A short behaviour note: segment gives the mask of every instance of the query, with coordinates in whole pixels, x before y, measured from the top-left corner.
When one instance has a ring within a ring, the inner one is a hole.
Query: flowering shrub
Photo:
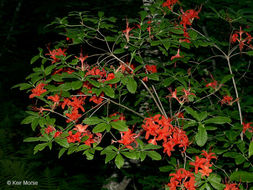
[[[113,160],[118,168],[124,166],[124,159],[145,160],[147,156],[154,160],[161,160],[162,156],[177,159],[177,164],[168,170],[168,182],[165,189],[239,189],[247,189],[253,182],[252,174],[253,170],[251,158],[253,151],[252,133],[253,131],[252,122],[244,121],[242,102],[236,81],[231,58],[237,55],[252,55],[252,39],[250,31],[237,30],[227,35],[228,43],[222,45],[216,40],[208,37],[193,27],[197,19],[201,19],[201,8],[185,10],[179,6],[176,0],[161,1],[157,0],[145,11],[140,11],[140,19],[126,19],[126,28],[119,28],[114,17],[106,18],[102,12],[98,12],[98,18],[93,18],[82,12],[73,12],[67,18],[57,19],[54,23],[60,30],[65,39],[44,50],[39,48],[39,54],[32,58],[31,63],[38,65],[27,78],[28,82],[15,85],[22,90],[28,90],[29,97],[33,103],[27,112],[28,116],[23,120],[22,124],[30,124],[37,137],[26,138],[24,142],[39,142],[34,148],[34,154],[48,147],[52,149],[52,144],[59,144],[59,159],[64,153],[71,154],[77,152],[82,152],[88,160],[93,159],[96,151],[105,156],[105,164]],[[220,58],[225,69],[221,75],[215,74],[215,69],[211,72],[204,63]],[[198,56],[192,53],[207,48],[215,49],[215,55]],[[144,103],[148,103],[148,108],[143,107]],[[229,52],[224,51],[227,47]]]

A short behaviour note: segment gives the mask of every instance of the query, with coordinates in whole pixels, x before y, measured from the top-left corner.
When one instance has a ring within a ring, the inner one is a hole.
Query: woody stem
[[[102,98],[107,100],[109,104],[111,102],[112,103],[119,106],[124,108],[128,110],[141,117],[144,119],[145,119],[145,117],[139,113],[135,111],[130,108],[128,108],[128,107],[114,101],[108,98],[104,97],[102,97]]]
[[[165,114],[167,113],[164,113],[156,99],[153,94],[145,83],[144,81],[140,80],[141,82],[149,93],[153,99],[156,105],[160,111],[164,116],[166,116]],[[112,53],[110,55],[116,59],[121,62],[128,68],[133,72],[134,71],[131,67],[116,56]]]
[[[236,84],[234,77],[234,75],[232,78],[232,80],[235,92],[236,98],[238,99],[237,104],[239,113],[240,121],[241,125],[243,122],[241,109],[240,102],[238,94],[238,92]],[[230,62],[230,57],[228,56],[226,56],[226,58],[230,74],[233,75],[233,71],[232,70]],[[243,140],[243,134],[241,131],[240,137],[241,135],[241,140]]]

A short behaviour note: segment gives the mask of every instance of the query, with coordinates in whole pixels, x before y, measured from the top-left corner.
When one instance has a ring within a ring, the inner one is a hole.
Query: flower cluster
[[[167,98],[169,97],[170,99],[173,98],[177,100],[180,104],[184,104],[185,102],[189,102],[189,97],[190,95],[195,96],[196,96],[195,94],[190,92],[190,87],[187,91],[184,87],[182,90],[184,94],[182,96],[178,97],[177,96],[177,89],[174,90],[176,91],[172,91],[172,90],[170,87],[169,89],[171,93],[172,94],[165,97]]]
[[[250,44],[253,38],[249,33],[242,30],[240,26],[240,31],[236,31],[232,36],[231,39],[231,43],[233,43],[238,42],[239,44],[240,51],[242,51],[242,50],[245,45],[245,43],[251,48],[253,48],[252,44]],[[246,37],[243,38],[243,34],[247,35],[246,36]]]
[[[44,86],[48,85],[47,84],[41,83],[39,84],[35,87],[35,88],[31,90],[32,92],[32,94],[28,97],[30,98],[34,98],[35,96],[39,96],[44,93],[48,91],[45,89],[44,90]]]
[[[132,130],[128,129],[128,131],[122,132],[120,132],[121,136],[121,140],[118,140],[117,142],[122,144],[125,145],[126,148],[133,150],[133,147],[130,145],[133,143],[135,143],[137,148],[138,144],[136,140],[136,139],[139,135],[140,134],[133,133]]]
[[[187,136],[185,132],[181,129],[172,125],[171,122],[172,121],[169,117],[168,119],[163,116],[162,117],[159,113],[153,117],[145,118],[144,123],[141,127],[146,131],[145,138],[147,140],[151,137],[149,136],[153,136],[153,139],[151,139],[147,142],[157,145],[157,141],[163,141],[164,152],[166,152],[170,157],[171,155],[171,151],[174,151],[174,147],[179,144],[179,147],[183,147],[184,152],[189,144],[189,141]]]
[[[190,162],[190,166],[191,165],[195,167],[195,173],[198,174],[196,173],[200,172],[202,177],[205,176],[209,176],[209,175],[212,171],[213,170],[209,168],[212,167],[212,164],[210,164],[211,159],[216,159],[216,156],[213,156],[216,154],[209,152],[211,153],[207,153],[207,152],[203,150],[201,155],[205,156],[203,157],[205,158],[200,158],[197,156],[196,155],[195,160],[194,162]]]
[[[247,130],[252,133],[253,133],[253,126],[250,125],[253,124],[253,122],[245,123],[244,122],[242,123],[243,127],[243,131],[241,132],[245,133],[246,131]]]
[[[176,173],[169,174],[171,175],[169,176],[174,176],[170,179],[170,183],[167,184],[167,185],[170,189],[171,190],[176,190],[178,186],[179,187],[182,189],[187,188],[185,189],[191,190],[195,190],[195,179],[194,174],[188,171],[183,168],[181,168],[177,170]]]
[[[176,4],[178,0],[165,0],[167,1],[162,4],[163,7],[168,7],[171,11],[172,9],[172,7]]]
[[[50,55],[50,58],[54,59],[52,60],[52,64],[53,63],[59,62],[60,61],[59,57],[62,56],[66,56],[65,51],[67,50],[65,49],[62,50],[61,48],[57,49],[54,49],[52,52],[48,47],[49,53],[45,54],[48,55]]]
[[[239,98],[238,98],[233,101],[233,97],[226,95],[222,97],[224,98],[220,101],[221,105],[226,104],[231,106],[231,105],[239,100]]]
[[[238,185],[234,183],[232,184],[226,184],[226,186],[224,190],[239,190],[238,186],[236,186]]]
[[[182,14],[180,17],[181,17],[181,22],[179,23],[183,26],[184,36],[186,38],[180,41],[185,42],[190,43],[189,37],[190,39],[189,33],[187,31],[187,25],[191,26],[194,19],[194,18],[199,19],[199,16],[198,15],[201,9],[200,9],[197,11],[196,11],[192,9],[185,11],[181,10]]]

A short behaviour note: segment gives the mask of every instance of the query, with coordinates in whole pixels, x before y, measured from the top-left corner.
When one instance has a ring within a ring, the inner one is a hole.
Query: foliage
[[[47,148],[52,149],[53,145],[59,147],[59,159],[64,154],[70,154],[81,152],[89,161],[99,154],[105,157],[105,163],[114,162],[117,168],[122,168],[127,160],[139,160],[143,163],[146,159],[159,160],[166,156],[171,159],[168,166],[160,167],[160,170],[170,172],[170,177],[165,188],[174,189],[180,185],[190,189],[228,189],[224,184],[228,185],[234,182],[241,183],[240,188],[245,189],[253,182],[251,175],[253,168],[250,159],[252,155],[252,137],[253,127],[244,114],[252,112],[252,101],[247,100],[249,90],[244,89],[241,79],[247,74],[252,53],[252,42],[250,20],[233,17],[226,17],[221,10],[217,10],[210,6],[214,13],[205,13],[204,6],[183,11],[176,1],[163,1],[157,0],[144,11],[140,11],[140,19],[125,19],[126,24],[125,28],[120,28],[115,17],[105,17],[103,12],[99,12],[97,17],[91,16],[84,12],[71,12],[68,17],[58,18],[53,22],[64,39],[47,48],[47,52],[40,48],[39,53],[31,59],[31,64],[35,65],[31,74],[26,77],[28,82],[15,85],[22,90],[27,90],[29,97],[34,102],[21,124],[31,124],[32,130],[36,132],[36,137],[28,137],[23,141],[39,143],[34,147],[34,154]],[[195,25],[202,16],[202,10],[204,16],[212,21],[221,19],[228,24],[226,30],[222,31],[222,37],[209,36],[206,29],[201,32],[201,24]]]

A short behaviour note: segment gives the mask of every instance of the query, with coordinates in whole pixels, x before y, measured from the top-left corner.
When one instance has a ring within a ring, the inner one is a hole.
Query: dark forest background
[[[97,11],[104,11],[106,16],[114,16],[124,25],[126,16],[129,18],[137,17],[143,3],[142,0],[47,0],[40,1],[29,0],[0,0],[0,102],[0,189],[76,189],[101,189],[103,185],[112,180],[121,182],[125,175],[131,179],[127,189],[156,189],[163,188],[160,186],[168,181],[169,173],[161,173],[158,168],[157,163],[143,163],[141,167],[137,165],[127,168],[121,170],[117,170],[113,163],[105,166],[104,159],[100,157],[95,157],[95,160],[89,161],[81,154],[65,155],[60,159],[58,159],[58,152],[46,150],[33,155],[33,143],[23,143],[24,138],[34,135],[29,125],[21,125],[20,122],[24,118],[26,107],[31,103],[27,95],[17,89],[11,89],[15,84],[23,82],[25,78],[31,71],[30,59],[38,53],[38,47],[45,49],[48,43],[56,41],[63,38],[56,33],[52,27],[45,27],[57,17],[67,16],[68,12],[73,11],[89,11],[89,14],[97,15]],[[250,0],[243,0],[239,1],[235,0],[182,0],[186,7],[194,7],[204,4],[203,9],[205,13],[205,19],[200,19],[200,24],[203,23],[208,29],[209,34],[215,37],[220,37],[220,30],[225,30],[214,26],[222,24],[223,19],[214,22],[209,18],[215,15],[212,9],[206,7],[215,7],[218,11],[223,10],[224,15],[234,15],[239,14],[246,17],[252,15],[253,9],[253,2]],[[30,180],[38,181],[39,186],[26,187],[24,186],[6,186],[6,180]]]

